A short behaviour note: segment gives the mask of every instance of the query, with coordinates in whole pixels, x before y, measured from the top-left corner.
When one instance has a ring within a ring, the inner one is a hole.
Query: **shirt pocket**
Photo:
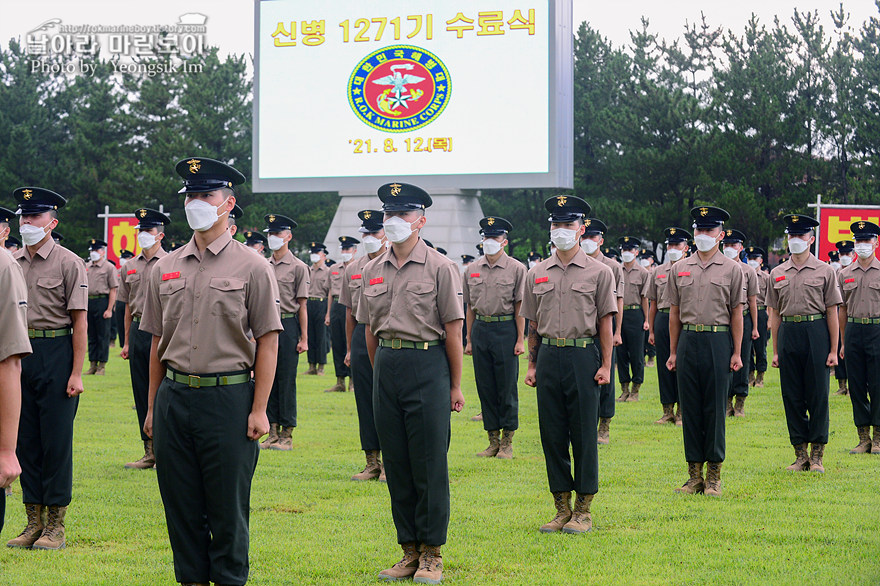
[[[468,277],[467,279],[469,302],[472,307],[478,304],[483,294],[485,287],[485,283],[483,277]]]
[[[283,277],[276,280],[278,281],[279,293],[282,299],[289,300],[295,303],[296,285],[295,279],[292,277]]]
[[[571,284],[572,298],[572,307],[579,313],[585,315],[593,315],[596,311],[596,294],[597,284],[594,282],[579,282]]]
[[[33,306],[45,305],[50,306],[61,306],[66,307],[64,300],[64,294],[63,279],[60,277],[42,277],[37,279],[37,285],[39,288],[39,299],[31,301]]]
[[[161,283],[159,287],[159,294],[162,311],[163,322],[176,321],[182,316],[185,302],[185,296],[182,292],[185,288],[186,278],[178,278]]]
[[[241,316],[245,311],[245,280],[232,278],[212,278],[209,284],[208,301],[211,311],[211,315],[217,316],[234,317]]]
[[[429,316],[438,312],[436,301],[436,286],[434,282],[420,281],[408,281],[405,287],[406,295],[405,297],[411,312],[421,320],[423,320]]]

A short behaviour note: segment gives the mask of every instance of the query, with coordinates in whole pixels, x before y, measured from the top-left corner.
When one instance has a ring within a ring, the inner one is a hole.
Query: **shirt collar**
[[[54,249],[57,243],[50,237],[48,241],[42,246],[37,250],[36,255],[41,257],[42,259],[46,259]],[[29,262],[32,258],[32,257],[27,246],[23,245],[21,251],[20,251]]]
[[[580,267],[585,267],[587,262],[587,257],[585,252],[580,247],[578,251],[568,265],[574,264]],[[557,266],[564,269],[565,268],[559,260],[558,256],[555,252],[551,257],[550,261],[547,266],[549,268],[553,266]],[[593,261],[597,263],[602,261]]]
[[[502,251],[502,254],[496,262],[492,264],[485,255],[480,258],[486,266],[491,269],[497,267],[502,269],[506,269],[508,265],[510,257],[507,253]]]
[[[413,261],[422,264],[424,264],[426,260],[428,252],[428,247],[420,236],[417,242],[410,254],[407,262]],[[393,246],[385,253],[386,255],[384,262],[392,262],[392,258],[397,258],[394,255]]]
[[[215,256],[217,256],[232,240],[232,236],[228,229],[227,229],[205,248]],[[181,257],[183,258],[191,255],[201,259],[201,256],[193,236],[189,242],[181,248]]]
[[[862,267],[857,258],[851,265],[855,265],[859,269],[865,271],[872,269],[880,269],[880,260],[878,260],[876,256],[874,256],[871,263],[866,267]]]
[[[289,249],[280,259],[276,261],[274,255],[269,257],[272,264],[292,264],[293,254]]]

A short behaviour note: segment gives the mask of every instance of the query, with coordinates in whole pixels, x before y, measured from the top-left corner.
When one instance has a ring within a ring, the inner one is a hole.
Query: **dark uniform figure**
[[[655,423],[660,424],[671,423],[681,425],[680,405],[677,378],[676,373],[668,369],[666,365],[670,354],[670,342],[669,317],[671,304],[667,294],[667,290],[671,275],[677,263],[687,256],[689,242],[692,237],[690,233],[680,228],[670,227],[665,230],[666,255],[668,260],[653,270],[647,296],[651,304],[649,311],[649,334],[657,350],[658,367],[657,371],[660,402],[664,413]],[[680,408],[675,411],[676,403]]]
[[[646,293],[650,278],[650,272],[638,263],[637,256],[641,243],[636,237],[624,236],[619,239],[625,281],[624,296],[624,309],[621,330],[621,343],[617,348],[617,368],[622,390],[617,402],[631,402],[638,401],[640,388],[644,381],[645,353],[644,345],[645,333],[648,329],[647,316],[648,307]]]
[[[106,259],[106,243],[97,239],[91,239],[89,246],[90,262],[87,266],[88,292],[88,344],[90,367],[85,374],[90,375],[104,375],[109,352],[111,318],[117,295],[118,283],[117,267]]]
[[[6,544],[13,547],[44,549],[59,549],[65,546],[64,518],[72,496],[72,447],[74,418],[83,389],[81,375],[87,342],[88,286],[84,262],[72,252],[56,244],[47,231],[57,226],[57,212],[67,201],[55,192],[37,187],[16,188],[13,195],[19,204],[22,240],[25,246],[13,256],[21,265],[28,288],[28,331],[33,353],[22,360],[21,384],[22,402],[16,453],[22,468],[20,480],[28,522],[24,532]]]
[[[138,469],[151,469],[155,467],[152,439],[143,431],[148,408],[150,354],[152,335],[140,328],[150,271],[157,262],[167,254],[162,246],[165,226],[171,223],[170,217],[153,209],[141,208],[134,213],[137,221],[138,239],[142,251],[124,266],[118,298],[126,304],[124,314],[126,335],[121,357],[129,359],[131,383],[140,434],[144,447],[144,454],[140,459],[125,464],[125,468]]]
[[[334,369],[337,381],[335,385],[324,392],[346,392],[346,384],[345,379],[349,377],[349,390],[352,390],[349,367],[345,363],[345,356],[347,352],[346,329],[346,307],[340,303],[340,299],[345,269],[348,265],[352,263],[360,240],[350,236],[339,236],[343,265],[331,267],[330,286],[329,332],[334,363]]]
[[[14,237],[10,236],[6,239],[4,245],[6,250],[13,254],[19,250],[22,246],[21,241]]]
[[[366,264],[363,270],[364,288],[357,311],[357,321],[364,324],[368,350],[373,357],[374,377],[374,411],[385,468],[397,538],[405,553],[401,561],[380,573],[380,579],[397,579],[413,576],[415,582],[438,583],[442,578],[442,559],[440,548],[446,541],[450,512],[447,454],[450,438],[450,410],[461,411],[464,401],[460,386],[462,358],[461,334],[462,306],[461,280],[455,263],[428,247],[418,234],[426,221],[423,211],[432,204],[430,196],[418,187],[401,183],[392,183],[381,186],[378,191],[385,215],[384,228],[392,248]]]
[[[843,240],[835,243],[836,250],[837,258],[841,268],[846,268],[852,265],[856,256],[854,250],[854,242],[850,240]],[[842,357],[834,368],[834,373],[838,383],[838,389],[834,394],[844,396],[849,395],[847,377],[846,362]]]
[[[780,383],[790,441],[795,450],[796,460],[788,469],[794,471],[807,470],[825,472],[822,460],[829,433],[829,369],[837,363],[839,328],[837,306],[843,302],[834,269],[811,254],[808,247],[814,242],[813,229],[819,224],[815,219],[800,215],[789,215],[784,217],[791,255],[790,259],[773,269],[770,276],[770,288],[767,300],[772,329],[773,357],[772,365],[780,369]],[[808,458],[807,443],[813,444]]]
[[[649,330],[645,329],[643,333],[644,337],[644,344],[646,359],[646,367],[651,368],[655,367],[655,359],[657,355],[656,347],[650,339]],[[640,265],[645,268],[653,275],[654,270],[658,264],[657,258],[653,251],[646,249],[642,249],[638,257]]]
[[[265,252],[268,242],[266,236],[259,232],[250,231],[246,231],[242,234],[245,238],[245,245],[250,248],[260,256],[265,257]]]
[[[466,277],[468,266],[476,260],[474,256],[467,254],[461,254],[462,266],[462,280]],[[467,325],[465,320],[462,333],[463,345],[467,346]],[[467,303],[464,303],[464,310],[466,316],[467,314]],[[482,413],[479,413],[480,419],[471,418],[474,420],[482,421]]]
[[[113,317],[111,329],[111,346],[117,337],[121,349],[124,346],[126,338],[125,321],[125,301],[120,300],[119,295],[125,273],[125,266],[135,255],[131,252],[127,250],[120,250],[119,268],[117,272],[119,287],[117,290],[117,297]]]
[[[844,338],[840,353],[842,358],[845,354],[849,363],[849,392],[852,404],[854,422],[857,428],[859,442],[850,454],[869,453],[880,456],[880,261],[875,257],[880,229],[876,224],[866,221],[857,221],[850,226],[855,242],[854,249],[859,259],[839,272],[838,279],[843,295],[843,302],[840,308],[841,332]],[[873,442],[870,435],[870,428],[873,424]]]
[[[309,268],[288,249],[292,236],[291,232],[298,224],[288,217],[278,214],[269,214],[264,217],[269,235],[267,243],[272,252],[270,262],[279,288],[281,316],[283,331],[279,334],[278,359],[271,393],[268,401],[267,414],[270,425],[269,436],[260,445],[261,449],[292,450],[292,431],[297,425],[297,399],[296,378],[299,355],[308,349],[307,328],[307,302],[309,283]]]
[[[562,195],[546,199],[545,207],[550,213],[551,235],[558,251],[529,270],[521,313],[530,320],[529,341],[529,363],[525,383],[530,386],[536,386],[540,434],[546,463],[549,485],[557,512],[554,518],[540,528],[541,532],[583,533],[592,530],[591,503],[598,490],[598,456],[597,437],[600,385],[607,384],[610,374],[612,346],[612,315],[617,312],[614,274],[605,264],[588,257],[578,245],[591,206],[580,198]],[[577,496],[572,510],[571,493],[574,489]]]
[[[165,511],[177,582],[245,585],[248,575],[250,487],[258,456],[257,440],[270,429],[265,411],[274,376],[281,325],[278,287],[270,265],[231,237],[227,217],[234,204],[233,186],[244,182],[244,176],[223,162],[195,157],[179,161],[175,171],[184,178],[185,210],[188,223],[195,232],[191,241],[156,262],[150,273],[140,329],[153,335],[150,363],[149,408],[144,428],[153,435],[157,467],[157,479]]]
[[[330,270],[326,264],[326,248],[323,243],[311,242],[310,247],[310,279],[309,296],[307,304],[308,312],[308,338],[309,342],[308,357],[309,368],[306,374],[313,375],[323,374],[326,362],[327,348],[327,326],[326,322],[328,305],[327,300],[330,290]]]
[[[469,334],[465,353],[473,356],[475,382],[480,399],[484,430],[488,432],[489,446],[477,455],[483,457],[496,457],[510,460],[513,456],[512,440],[519,426],[518,413],[518,395],[519,355],[524,353],[524,320],[519,314],[527,270],[523,264],[507,255],[504,250],[512,224],[503,218],[489,216],[479,220],[483,238],[484,256],[469,265],[463,277],[463,298],[467,308],[466,323]]]
[[[385,252],[387,243],[383,227],[383,212],[376,210],[363,210],[357,213],[362,224],[359,229],[366,254],[349,263],[344,269],[339,301],[346,309],[346,321],[347,359],[350,369],[358,417],[360,445],[365,454],[366,464],[363,470],[350,478],[355,481],[364,481],[378,479],[381,483],[386,481],[384,467],[380,457],[380,447],[373,409],[373,369],[366,344],[365,325],[356,319],[363,292],[366,287],[363,276],[363,270],[367,263]]]
[[[756,297],[758,338],[752,342],[752,354],[750,358],[750,372],[749,385],[759,388],[764,388],[764,378],[767,367],[767,354],[766,349],[769,336],[769,330],[766,303],[769,286],[769,273],[763,270],[763,261],[766,257],[764,250],[758,247],[751,246],[746,249],[746,256],[749,264],[756,272],[758,279],[758,292]]]
[[[227,222],[229,229],[230,235],[234,237],[237,233],[237,221],[243,217],[243,209],[237,204],[235,204],[232,211],[229,213]],[[171,252],[180,246],[176,243],[172,242],[170,248]]]
[[[730,218],[727,212],[716,207],[703,206],[691,209],[697,253],[679,261],[671,272],[667,287],[669,305],[670,355],[666,367],[676,371],[681,408],[685,457],[688,463],[689,479],[677,492],[692,494],[700,492],[713,496],[720,496],[721,465],[725,458],[725,427],[726,407],[731,375],[743,366],[740,354],[742,330],[742,310],[745,298],[743,273],[736,262],[726,257],[718,248],[722,235],[723,222]],[[702,468],[708,463],[704,482]]]

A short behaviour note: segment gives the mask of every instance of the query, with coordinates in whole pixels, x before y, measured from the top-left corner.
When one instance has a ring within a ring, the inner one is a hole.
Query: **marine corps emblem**
[[[671,228],[669,231],[669,235],[672,236],[674,236],[677,230],[675,229],[677,228]]]
[[[726,231],[726,233],[728,237],[732,236],[732,229],[731,231],[730,229]]]
[[[566,205],[567,200],[567,196],[558,196],[557,199],[557,205],[560,207],[564,207],[562,206]]]
[[[138,214],[140,218],[145,218],[147,214],[147,210],[146,209],[143,209],[139,210]]]
[[[860,221],[858,224],[858,228],[860,229],[864,229],[866,224],[864,221]]]
[[[393,196],[397,196],[401,192],[401,188],[402,188],[401,184],[400,184],[395,183],[390,185],[391,190],[390,191],[391,195]]]
[[[268,216],[268,220],[270,223],[274,223],[276,218],[274,215],[270,215]]]
[[[589,227],[591,223],[591,219],[587,219],[584,221],[584,225],[587,227]]]
[[[489,219],[488,217],[487,224],[490,226],[494,225],[495,221],[496,220],[492,217],[490,217]]]
[[[29,200],[32,196],[32,190],[28,189],[24,189],[22,193],[23,193],[23,197],[25,200]]]
[[[363,216],[364,220],[368,220],[371,218],[372,214],[373,213],[369,210],[365,210],[367,211],[364,211]]]
[[[201,165],[201,161],[196,159],[192,159],[186,162],[189,166],[190,173],[194,174],[199,171]]]
[[[699,210],[700,215],[703,217],[704,217],[708,215],[708,208],[704,207],[701,207]]]

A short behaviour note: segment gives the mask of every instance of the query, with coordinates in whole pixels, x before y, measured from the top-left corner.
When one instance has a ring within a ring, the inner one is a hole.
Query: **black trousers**
[[[669,313],[658,311],[655,317],[654,324],[655,345],[657,350],[657,367],[659,394],[661,404],[665,405],[679,403],[678,381],[676,373],[668,370],[666,366],[670,353]]]
[[[617,352],[616,347],[612,346],[611,357],[611,366],[609,374],[609,384],[599,386],[599,418],[613,418],[615,415],[616,404],[615,397],[615,388],[616,358]],[[616,314],[612,316],[612,332],[616,331],[616,322],[617,318]],[[597,344],[599,344],[600,355],[601,357],[601,346],[598,335],[595,339]]]
[[[585,348],[542,346],[539,351],[536,365],[538,414],[540,435],[547,469],[549,488],[551,492],[566,492],[574,490],[583,494],[596,494],[598,490],[598,457],[597,436],[599,389],[594,377],[600,365],[599,345],[593,343]],[[574,473],[572,476],[572,458],[574,463]]]
[[[791,444],[796,445],[806,443],[827,444],[829,431],[829,368],[825,365],[831,346],[825,318],[812,322],[782,322],[779,331],[778,349],[781,392]]]
[[[71,335],[57,338],[37,338],[31,339],[33,353],[22,359],[22,402],[16,452],[22,471],[20,478],[24,503],[54,506],[68,506],[72,497],[72,453],[73,427],[80,397],[69,398],[66,391],[73,364],[73,340]]]
[[[365,337],[365,325],[360,323],[355,326],[352,336],[351,345],[351,373],[358,417],[360,441],[362,450],[380,450],[380,445],[374,416],[373,403],[373,368],[368,355]]]
[[[378,347],[374,361],[373,408],[387,479],[393,517],[399,543],[414,542],[440,546],[446,542],[450,513],[449,477],[447,455],[450,438],[450,376],[445,347],[439,344],[425,350]]]
[[[656,347],[654,344],[650,344],[648,340],[650,335],[648,331],[644,331],[644,343],[645,353],[647,357],[651,358],[655,358],[657,354]]]
[[[125,315],[126,303],[121,301],[116,301],[114,313],[112,320],[110,341],[118,337],[118,343],[121,348],[125,342]]]
[[[297,398],[296,379],[299,354],[295,351],[300,338],[300,330],[297,316],[282,319],[283,330],[279,335],[278,357],[274,381],[267,405],[267,416],[270,422],[279,424],[286,427],[297,427]]]
[[[154,406],[154,447],[157,464],[157,477],[174,558],[175,578],[178,582],[213,582],[235,585],[245,584],[248,576],[249,518],[251,482],[258,458],[258,444],[247,437],[247,420],[252,406],[254,391],[253,381],[232,385],[194,389],[165,378],[159,387]]]
[[[621,383],[643,384],[644,380],[644,365],[645,361],[644,340],[644,314],[641,308],[624,310],[622,326],[622,344],[617,347],[617,363],[619,379]]]
[[[759,338],[752,343],[752,351],[750,365],[750,371],[766,372],[767,368],[767,346],[769,338],[768,319],[767,309],[758,309],[758,324]]]
[[[849,368],[848,373],[850,397],[852,404],[854,422],[856,426],[880,426],[880,326],[867,324],[846,323],[845,350]]]
[[[308,347],[307,356],[309,364],[326,364],[327,360],[327,343],[326,339],[327,331],[327,327],[324,320],[326,315],[327,305],[326,299],[320,301],[309,299],[307,302],[308,327]]]
[[[729,394],[730,397],[737,396],[747,397],[749,393],[749,369],[744,367],[737,372],[732,373]],[[743,330],[741,348],[741,357],[745,361],[746,357],[751,356],[752,348],[752,342],[751,335],[753,324],[750,312],[743,316]]]
[[[107,310],[109,302],[109,297],[102,297],[98,298],[89,298],[88,303],[87,321],[88,329],[88,353],[90,362],[101,362],[106,363],[108,360],[110,336],[110,325],[111,319],[105,319],[102,314]]]
[[[482,409],[484,430],[503,430],[518,430],[518,393],[519,357],[514,355],[517,333],[515,320],[503,322],[485,322],[475,319],[471,332],[471,345],[476,386]]]
[[[129,365],[133,396],[137,415],[141,439],[145,441],[151,439],[143,431],[144,424],[148,408],[149,365],[152,337],[150,333],[139,330],[139,322],[132,322],[129,338]]]
[[[725,458],[725,443],[726,405],[731,376],[730,361],[733,350],[732,335],[728,332],[694,332],[682,330],[680,335],[677,353],[676,369],[682,419],[685,456],[687,462],[722,462]]]
[[[344,364],[344,359],[347,351],[346,332],[346,307],[337,301],[333,301],[330,310],[330,324],[329,329],[335,373],[336,377],[349,377],[351,374],[349,367]]]
[[[846,361],[839,359],[838,365],[834,367],[835,378],[838,380],[845,380],[848,378],[847,374]]]

